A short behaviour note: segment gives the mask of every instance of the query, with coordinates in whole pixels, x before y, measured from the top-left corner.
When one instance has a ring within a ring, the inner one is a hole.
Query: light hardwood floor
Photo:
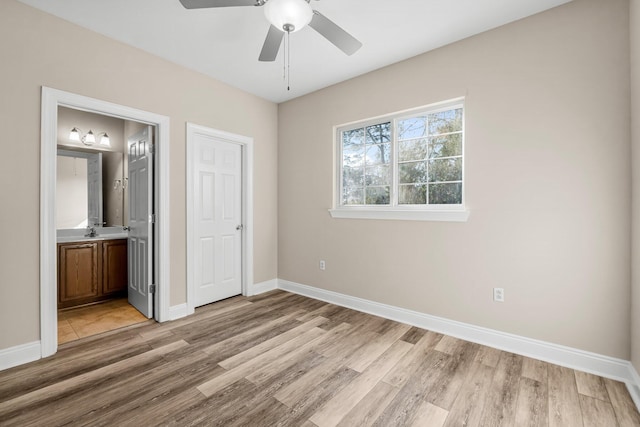
[[[252,426],[556,426],[640,426],[640,417],[622,383],[516,355],[281,291],[275,291],[255,297],[236,297],[198,309],[193,316],[165,324],[147,323],[64,344],[54,357],[0,372],[0,426],[58,426],[64,425],[119,426],[190,425]]]

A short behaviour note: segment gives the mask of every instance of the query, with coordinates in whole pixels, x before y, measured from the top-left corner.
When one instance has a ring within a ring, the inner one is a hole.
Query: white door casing
[[[154,195],[157,214],[155,248],[157,259],[170,260],[170,202],[169,183],[170,177],[169,148],[170,122],[169,117],[43,86],[42,90],[41,117],[40,220],[40,357],[46,357],[55,354],[57,350],[57,277],[56,246],[56,164],[58,125],[57,111],[60,106],[153,125],[156,131],[156,190]],[[157,289],[156,298],[157,308],[154,318],[160,322],[170,320],[169,298],[170,284],[170,262],[162,262],[155,265],[156,285]]]
[[[153,213],[153,172],[152,127],[148,127],[136,134],[129,137],[127,141],[128,148],[129,204],[128,269],[128,302],[149,319],[153,316],[153,294],[150,288],[153,282],[153,222],[151,217]]]
[[[195,307],[238,294],[251,295],[253,280],[253,231],[252,182],[253,139],[188,123],[187,128],[187,312],[192,313]]]

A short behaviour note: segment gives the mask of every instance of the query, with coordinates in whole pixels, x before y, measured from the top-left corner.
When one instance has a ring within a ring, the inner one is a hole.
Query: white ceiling
[[[283,54],[281,50],[275,62],[258,62],[258,57],[269,26],[261,7],[234,7],[187,10],[176,0],[18,0],[24,3],[209,76],[274,102],[282,102],[459,40],[565,3],[569,0],[311,0],[312,7],[331,19],[363,43],[363,47],[352,56],[347,56],[308,26],[291,35],[291,90],[283,80]]]

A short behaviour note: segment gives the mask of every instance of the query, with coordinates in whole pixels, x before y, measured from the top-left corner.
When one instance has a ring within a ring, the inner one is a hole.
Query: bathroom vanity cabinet
[[[126,295],[127,289],[127,239],[116,239],[114,240],[94,240],[62,243],[58,243],[58,308],[66,308]]]

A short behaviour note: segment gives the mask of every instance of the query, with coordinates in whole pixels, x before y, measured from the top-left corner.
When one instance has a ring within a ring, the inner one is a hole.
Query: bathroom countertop
[[[56,232],[56,239],[57,243],[79,242],[83,242],[118,239],[126,239],[128,236],[128,231],[122,229],[124,227],[96,227],[96,231],[97,235],[93,237],[88,237],[84,235],[87,234],[87,230],[78,228],[76,229],[58,229]]]
[[[63,236],[57,237],[57,243],[80,242],[85,242],[106,240],[125,239],[128,237],[128,233],[121,233],[117,234],[108,234],[98,235],[94,237],[76,236]]]

